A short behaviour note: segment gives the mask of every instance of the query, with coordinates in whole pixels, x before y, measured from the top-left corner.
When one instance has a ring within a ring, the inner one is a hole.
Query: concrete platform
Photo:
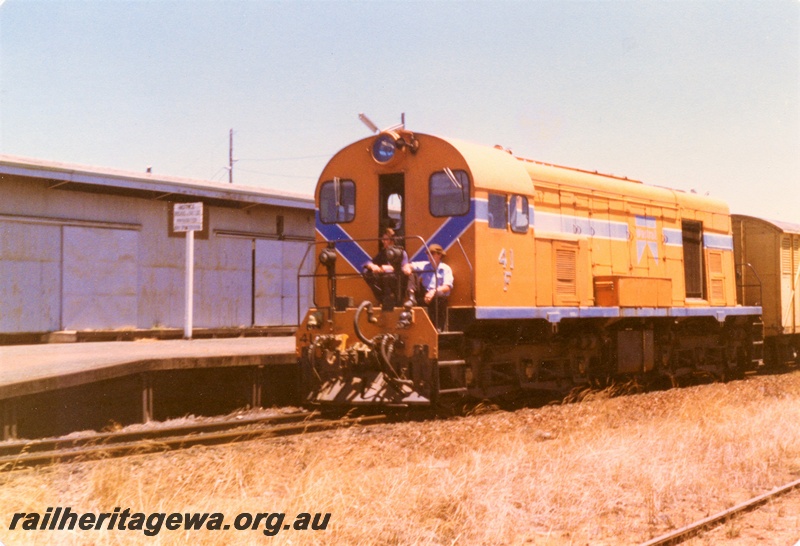
[[[111,342],[0,346],[0,400],[71,387],[143,372],[199,368],[292,364],[296,362],[294,337],[266,337],[159,341]]]
[[[70,343],[149,340],[183,340],[184,328],[127,329],[93,330],[41,332],[0,333],[0,346],[7,345],[31,345],[43,343]],[[215,338],[264,337],[275,336],[282,337],[294,335],[296,328],[292,326],[255,326],[251,327],[219,328],[194,328],[192,336],[194,340]]]
[[[245,407],[262,407],[276,404],[293,405],[297,402],[298,369],[296,365],[294,336],[280,337],[198,339],[188,340],[77,343],[34,345],[0,346],[0,437],[4,440],[59,435],[88,428],[98,430],[110,423],[124,425],[176,417],[189,414],[214,415]]]

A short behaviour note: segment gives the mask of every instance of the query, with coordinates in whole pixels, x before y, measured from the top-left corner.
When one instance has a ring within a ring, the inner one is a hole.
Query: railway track
[[[792,482],[718,513],[681,528],[645,542],[640,546],[662,546],[678,544],[686,540],[718,525],[724,523],[737,516],[756,509],[769,501],[800,487],[800,479]]]
[[[236,419],[206,423],[174,426],[142,431],[126,431],[99,433],[73,438],[61,438],[10,442],[0,445],[0,472],[7,472],[25,468],[65,462],[109,458],[167,451],[202,445],[218,445],[262,438],[293,435],[358,425],[376,424],[387,421],[387,415],[378,415],[324,419],[314,412],[299,412],[291,415],[245,419]]]
[[[162,427],[144,430],[93,433],[85,436],[0,442],[0,473],[25,468],[63,462],[108,458],[180,449],[200,445],[215,445],[268,437],[283,436],[327,430],[349,426],[373,424],[396,419],[399,415],[373,415],[335,419],[322,419],[318,412],[300,411],[296,413],[269,417],[233,418],[227,420]],[[579,402],[594,390],[584,389],[577,393],[571,391],[561,402]],[[610,396],[618,396],[632,389],[631,384],[613,385],[605,390]],[[415,419],[421,417],[405,415],[404,419]],[[671,542],[649,542],[646,544],[667,544]],[[538,401],[533,405],[541,405],[550,401]],[[524,405],[529,407],[530,399]]]

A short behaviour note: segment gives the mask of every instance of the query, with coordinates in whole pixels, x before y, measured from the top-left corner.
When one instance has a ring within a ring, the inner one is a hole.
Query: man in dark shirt
[[[381,247],[378,253],[363,267],[363,274],[373,293],[383,307],[392,307],[401,303],[399,299],[405,292],[407,284],[407,275],[399,273],[405,270],[408,263],[408,256],[405,250],[395,246],[395,232],[392,228],[386,227],[381,236]],[[398,251],[400,252],[399,258],[392,259],[392,253],[396,256]],[[395,265],[399,266],[396,272]]]

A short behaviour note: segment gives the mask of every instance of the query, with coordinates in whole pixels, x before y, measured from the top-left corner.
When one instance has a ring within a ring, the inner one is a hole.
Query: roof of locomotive
[[[771,220],[747,215],[736,214],[732,215],[734,219],[740,219],[744,221],[755,222],[760,222],[780,232],[788,234],[800,234],[800,224],[796,224],[787,222]]]
[[[456,139],[421,133],[412,133],[418,139],[420,152],[435,147],[437,142],[448,145],[461,155],[472,174],[474,189],[516,193],[531,195],[535,192],[537,183],[558,185],[566,189],[572,186],[575,190],[588,189],[605,196],[623,196],[659,205],[699,210],[728,215],[729,209],[727,203],[719,199],[659,186],[648,185],[636,180],[569,167],[546,163],[513,155],[510,151],[499,146],[489,146]],[[374,140],[379,135],[374,135],[353,143],[339,151],[334,157],[354,148],[363,149],[365,144]]]
[[[419,151],[417,157],[428,157],[441,164],[444,148],[448,147],[462,158],[465,165],[472,174],[474,187],[480,190],[492,190],[531,195],[534,189],[530,177],[518,159],[503,150],[460,140],[413,132],[413,137],[419,141]],[[338,158],[353,153],[360,154],[381,134],[377,134],[352,143],[335,154],[323,171],[320,181],[333,174],[327,170]],[[398,162],[394,161],[386,168],[397,168]],[[452,165],[444,165],[454,169],[460,167]],[[436,167],[441,169],[442,165]]]
[[[557,165],[548,164],[533,160],[521,158],[535,186],[537,182],[557,184],[563,187],[572,186],[577,189],[590,189],[595,192],[613,195],[623,195],[629,198],[637,198],[645,201],[670,205],[677,207],[718,213],[728,215],[729,211],[728,204],[723,200],[667,187],[646,184],[640,181],[617,176]]]
[[[491,147],[474,144],[458,140],[442,138],[454,146],[464,157],[474,173],[476,188],[529,193],[534,191],[537,183],[548,183],[565,187],[572,186],[576,189],[589,189],[609,195],[619,195],[680,207],[729,215],[729,208],[726,202],[718,199],[674,189],[644,184],[640,181],[596,172],[546,163],[513,155],[510,151],[499,146]],[[520,179],[520,169],[524,173]]]
[[[473,175],[473,183],[476,189],[508,192],[529,195],[533,194],[535,187],[523,164],[507,150],[500,147],[491,147],[460,140],[432,136],[427,137],[445,141],[458,151],[464,159]]]

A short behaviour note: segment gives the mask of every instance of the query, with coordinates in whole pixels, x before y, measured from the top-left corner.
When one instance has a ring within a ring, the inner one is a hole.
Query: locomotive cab
[[[298,354],[303,370],[303,384],[309,403],[409,405],[430,404],[443,395],[466,393],[466,367],[461,348],[462,336],[449,316],[473,305],[473,292],[469,254],[475,246],[470,229],[475,214],[469,168],[463,156],[446,141],[397,128],[353,144],[336,154],[323,171],[317,190],[316,241],[309,250],[309,258],[318,260],[314,276],[314,305],[298,329]],[[456,276],[440,325],[434,324],[440,300],[434,301],[432,317],[424,306],[417,303],[418,276],[403,271],[404,263],[434,263],[430,248],[439,245]],[[391,298],[380,298],[371,290],[366,267],[381,248],[386,228],[392,228],[395,246],[388,253],[390,264],[378,273],[380,285],[393,287]],[[438,372],[441,367],[448,370],[444,376]]]

